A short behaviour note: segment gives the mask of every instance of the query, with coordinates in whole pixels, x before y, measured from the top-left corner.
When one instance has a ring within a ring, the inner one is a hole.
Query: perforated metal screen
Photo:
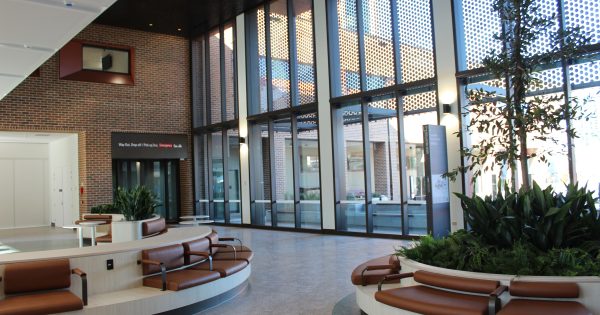
[[[390,1],[386,0],[362,0],[362,12],[364,32],[364,48],[366,72],[366,89],[369,90],[381,88],[394,85],[395,81],[394,54]]]
[[[297,50],[297,59],[298,103],[293,105],[300,105],[315,102],[316,98],[315,77],[314,54],[312,1],[310,0],[296,0],[294,3],[294,9],[296,29],[295,33]]]
[[[430,109],[431,110],[435,110],[437,107],[437,92],[433,91],[428,92],[410,95],[405,96],[401,98],[403,104],[403,108],[404,112],[419,111]]]
[[[271,3],[270,8],[270,44],[272,61],[271,65],[272,77],[272,90],[273,110],[283,109],[290,106],[290,79],[289,56],[288,21],[287,12],[287,0],[278,0]]]
[[[210,90],[210,123],[212,124],[221,122],[221,85],[220,56],[220,37],[218,28],[209,34],[209,66],[210,70],[209,74]]]
[[[357,7],[356,0],[338,0],[337,6],[339,33],[338,32],[339,50],[340,74],[340,89],[341,95],[348,95],[360,92],[361,88],[359,69],[358,32],[357,25]]]
[[[429,0],[397,0],[398,22],[398,31],[400,43],[400,52],[401,82],[403,83],[421,80],[435,77],[432,28],[431,5]]]
[[[486,56],[488,52],[494,49],[498,51],[501,49],[501,45],[498,41],[494,39],[494,34],[500,33],[501,27],[500,19],[492,9],[493,0],[462,0],[462,28],[463,34],[462,38],[464,42],[464,56],[462,56],[466,68],[461,70],[465,70],[477,68],[481,66],[481,60]]]

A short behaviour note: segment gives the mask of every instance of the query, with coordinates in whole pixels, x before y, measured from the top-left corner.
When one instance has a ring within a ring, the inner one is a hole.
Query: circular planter
[[[600,314],[600,281],[600,277],[594,276],[571,277],[551,276],[523,276],[499,274],[493,274],[473,272],[442,268],[424,264],[405,258],[400,257],[401,269],[401,273],[413,272],[419,270],[423,270],[441,274],[461,277],[499,281],[504,285],[509,285],[511,280],[533,281],[544,282],[573,282],[578,284],[580,289],[580,296],[577,300],[591,310],[593,314]],[[368,314],[415,314],[388,306],[375,300],[374,294],[377,290],[377,286],[356,286],[356,295],[357,303],[362,310]],[[416,285],[412,278],[403,279],[401,284],[394,284],[384,285],[382,289],[404,286]],[[510,300],[511,296],[505,292],[501,297],[503,305]]]

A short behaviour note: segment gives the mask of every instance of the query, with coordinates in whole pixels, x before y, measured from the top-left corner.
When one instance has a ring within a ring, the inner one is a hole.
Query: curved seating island
[[[238,245],[241,241],[231,238],[220,238],[211,228],[203,226],[175,228],[156,236],[128,242],[102,244],[100,246],[7,254],[0,256],[0,278],[4,275],[7,266],[45,265],[39,263],[46,261],[68,260],[71,268],[86,276],[86,281],[82,281],[77,273],[70,275],[70,285],[61,286],[88,303],[82,309],[73,311],[67,314],[138,314],[167,313],[178,314],[195,313],[231,298],[244,290],[251,272],[251,261],[253,254],[249,248]],[[2,302],[9,299],[13,296],[5,296],[5,281],[0,281],[0,314],[2,314]],[[21,274],[23,278],[18,281],[40,281]],[[87,298],[82,295],[87,291]],[[191,277],[186,274],[199,277]]]
[[[501,315],[541,314],[548,315],[585,315],[600,314],[600,301],[596,298],[600,292],[600,277],[559,277],[523,276],[479,273],[446,269],[423,264],[404,258],[391,255],[370,260],[356,267],[351,276],[351,280],[355,287],[357,304],[364,313],[374,315],[425,314],[448,315],[446,314]]]

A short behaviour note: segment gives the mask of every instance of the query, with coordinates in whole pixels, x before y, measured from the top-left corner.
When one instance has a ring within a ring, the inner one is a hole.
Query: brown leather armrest
[[[409,273],[405,273],[388,275],[386,276],[379,282],[378,287],[378,291],[382,291],[381,290],[383,283],[387,281],[401,279],[413,277],[414,274],[411,272]]]
[[[140,259],[142,260],[138,260],[138,264],[147,264],[156,265],[160,266],[161,272],[162,287],[161,291],[166,291],[166,267],[164,263],[159,261],[144,259]]]
[[[78,268],[74,268],[71,272],[76,275],[80,277],[82,282],[82,300],[85,307],[88,303],[88,294],[87,277],[86,273],[81,270]]]
[[[0,281],[2,281],[2,277],[0,275]]]
[[[235,246],[227,244],[212,244],[209,246],[213,247],[226,248],[231,247],[233,250],[234,256],[234,260],[237,260],[237,249],[236,251]]]
[[[224,241],[229,242],[238,241],[241,249],[242,246],[243,248],[243,244],[242,242],[239,238],[231,237],[221,237],[223,238],[218,238],[219,241]]]
[[[488,314],[493,315],[495,315],[501,308],[501,300],[498,298],[507,290],[507,286],[501,285],[500,285],[491,293],[490,294],[488,304]]]

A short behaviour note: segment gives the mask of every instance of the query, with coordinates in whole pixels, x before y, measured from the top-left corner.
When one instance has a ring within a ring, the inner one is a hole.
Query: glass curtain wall
[[[595,18],[597,12],[589,9],[592,1],[569,1],[541,0],[536,3],[540,6],[540,12],[550,18],[554,13],[556,25],[551,31],[555,33],[563,27],[580,27],[588,33],[592,39],[591,45],[579,57],[572,60],[556,60],[554,64],[540,65],[541,72],[535,75],[541,84],[528,96],[528,100],[536,98],[554,99],[549,106],[559,107],[567,100],[579,102],[586,113],[592,115],[590,120],[570,121],[569,127],[574,129],[578,137],[570,140],[567,135],[567,124],[563,130],[552,135],[558,142],[542,141],[530,135],[528,141],[528,153],[538,155],[529,161],[530,177],[542,186],[552,185],[556,190],[565,190],[564,183],[578,182],[592,190],[599,191],[600,187],[592,152],[593,144],[600,140],[600,121],[597,115],[600,84],[600,25]],[[463,106],[468,105],[467,96],[470,90],[479,89],[496,92],[498,102],[510,92],[503,80],[495,80],[485,74],[481,60],[493,49],[499,50],[502,45],[492,37],[501,30],[501,21],[492,8],[492,0],[462,0],[455,2],[456,26],[459,71],[457,76],[461,85],[462,96],[461,101]],[[505,165],[492,171],[484,171],[476,181],[472,182],[472,174],[468,173],[464,178],[467,194],[494,195],[499,184],[514,182],[518,185],[522,176],[517,172],[515,179]],[[489,135],[482,132],[466,133],[466,126],[472,118],[465,111],[462,120],[463,124],[462,141],[464,146],[469,147]],[[543,54],[551,48],[548,36],[541,36],[534,44],[533,54]],[[545,153],[547,158],[546,163],[539,158],[540,153]]]
[[[195,193],[196,203],[195,214],[207,217],[219,223],[241,223],[240,186],[240,163],[238,121],[238,109],[236,85],[235,35],[235,24],[227,23],[193,40],[192,41],[192,78],[194,142],[195,162]]]
[[[246,15],[246,39],[248,89],[249,151],[251,186],[251,220],[254,225],[294,228],[321,229],[321,223],[318,137],[316,119],[316,99],[312,0],[276,0],[268,2]]]
[[[335,180],[336,196],[336,228],[341,231],[401,235],[418,235],[427,233],[426,200],[424,190],[424,164],[422,126],[426,124],[437,124],[437,106],[431,8],[430,0],[328,0],[331,80]]]

